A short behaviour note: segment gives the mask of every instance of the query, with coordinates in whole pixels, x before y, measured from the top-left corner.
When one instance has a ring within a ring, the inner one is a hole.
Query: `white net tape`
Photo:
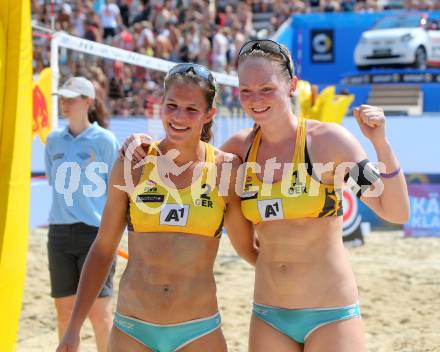
[[[134,52],[87,40],[69,35],[63,32],[55,32],[52,38],[51,45],[51,65],[53,76],[52,86],[56,89],[59,85],[61,76],[63,75],[63,69],[60,65],[60,58],[66,55],[66,49],[73,52],[78,61],[82,61],[84,66],[97,63],[97,59],[102,59],[106,62],[112,61],[145,68],[150,71],[163,74],[177,63],[144,55]],[[228,95],[230,91],[238,86],[238,79],[236,75],[229,75],[224,73],[212,72],[221,88],[221,95],[226,92],[223,100],[229,100]],[[54,94],[53,99],[53,110],[54,126],[57,126],[58,110],[57,98]],[[157,117],[158,113],[158,104],[154,104],[148,107],[147,114],[152,115],[148,117]],[[229,104],[236,110],[235,114],[239,113],[239,104]],[[227,115],[229,112],[221,109],[223,115]]]

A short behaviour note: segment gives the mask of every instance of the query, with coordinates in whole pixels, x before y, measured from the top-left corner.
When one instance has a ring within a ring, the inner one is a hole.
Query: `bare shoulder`
[[[135,168],[135,163],[124,160],[117,159],[112,169],[109,183],[111,188],[115,188],[120,190],[125,189],[127,190],[137,185],[142,171],[142,167]]]
[[[317,120],[307,120],[307,143],[310,153],[317,157],[313,158],[318,161],[333,161],[337,162],[350,161],[356,161],[361,158],[365,158],[365,153],[359,142],[346,128],[341,125],[334,123],[315,121]]]
[[[252,134],[253,128],[247,128],[239,131],[232,135],[220,148],[222,150],[228,153],[231,153],[239,156],[241,160],[245,159],[247,152],[251,144],[252,140],[253,132]]]
[[[353,137],[350,132],[341,125],[336,123],[326,122],[322,122],[315,120],[307,120],[307,131],[309,138],[316,139],[323,139],[331,141],[343,140],[347,138]]]

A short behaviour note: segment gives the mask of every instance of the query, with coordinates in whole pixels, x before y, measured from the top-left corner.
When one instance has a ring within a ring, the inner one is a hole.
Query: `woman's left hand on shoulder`
[[[362,132],[372,143],[379,142],[385,140],[385,117],[383,108],[378,107],[369,105],[362,105],[357,108],[355,108],[353,112]]]

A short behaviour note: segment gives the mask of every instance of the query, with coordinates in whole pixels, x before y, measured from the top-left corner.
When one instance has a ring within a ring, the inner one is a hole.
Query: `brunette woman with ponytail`
[[[145,165],[138,167],[128,159],[116,161],[110,180],[109,194],[97,239],[89,253],[80,282],[80,288],[68,329],[57,351],[76,351],[81,327],[100,288],[104,282],[125,227],[128,227],[129,255],[127,266],[120,283],[119,297],[108,351],[126,351],[197,352],[202,351],[227,352],[218,311],[213,266],[218,249],[223,223],[237,252],[252,265],[256,263],[257,251],[253,245],[253,232],[251,223],[242,216],[239,198],[235,192],[235,182],[239,161],[237,157],[223,152],[210,145],[212,123],[215,113],[216,84],[213,76],[205,67],[194,64],[179,64],[171,69],[165,77],[161,115],[166,137],[150,144]],[[227,173],[226,181],[220,178]]]
[[[92,123],[97,122],[100,127],[108,129],[108,113],[107,109],[105,105],[99,97],[96,97],[93,104],[90,107],[88,111],[88,119],[90,123]],[[88,97],[84,97],[82,98],[86,98]]]
[[[76,296],[81,269],[91,246],[97,235],[107,194],[108,175],[117,156],[118,144],[113,134],[105,129],[107,125],[107,114],[101,101],[96,100],[96,93],[92,82],[82,77],[72,77],[59,90],[61,111],[68,123],[66,127],[51,132],[48,137],[45,152],[46,168],[49,184],[53,187],[52,198],[52,205],[49,217],[48,252],[51,284],[51,294],[54,299],[58,322],[58,331],[60,339],[65,333]],[[111,297],[113,289],[112,279],[114,271],[114,261],[112,261],[106,276],[105,284],[97,293],[98,299],[93,301],[88,315],[95,332],[97,351],[102,352],[106,351],[112,322],[112,313]]]

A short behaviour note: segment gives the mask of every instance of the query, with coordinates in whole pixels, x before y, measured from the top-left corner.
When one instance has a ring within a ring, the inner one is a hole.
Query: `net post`
[[[52,129],[58,128],[58,96],[54,94],[57,91],[59,83],[59,44],[61,33],[54,32],[52,36],[51,45],[50,61],[50,65],[52,73]]]

